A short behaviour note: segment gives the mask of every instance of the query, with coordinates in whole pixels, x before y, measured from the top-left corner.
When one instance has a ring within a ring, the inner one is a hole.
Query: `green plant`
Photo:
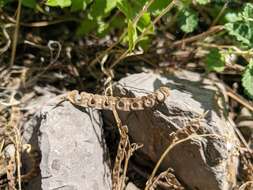
[[[178,28],[176,31],[182,34],[183,38],[195,35],[204,31],[214,25],[219,25],[223,30],[217,34],[213,34],[214,38],[204,47],[209,53],[200,59],[205,62],[206,68],[208,72],[222,72],[226,67],[226,61],[225,56],[233,54],[243,57],[249,63],[242,76],[242,83],[246,93],[249,97],[253,98],[252,75],[252,58],[253,52],[251,48],[253,45],[253,4],[249,1],[244,2],[237,0],[228,1],[224,0],[217,1],[213,0],[184,0],[180,1],[176,0],[48,0],[41,4],[37,4],[37,0],[22,0],[22,5],[35,10],[44,6],[57,7],[63,9],[70,14],[82,13],[82,19],[76,31],[76,36],[84,36],[93,33],[101,37],[108,34],[115,29],[120,30],[122,35],[119,38],[119,42],[127,46],[127,49],[120,58],[124,58],[127,54],[133,52],[138,46],[145,50],[149,50],[150,43],[160,29],[157,23],[164,15],[169,18],[169,22],[164,24],[168,24],[172,28]],[[0,6],[2,9],[15,0],[0,0]],[[220,44],[225,36],[227,39],[226,44]],[[228,5],[231,3],[233,7],[231,9]],[[204,40],[202,37],[200,41]]]

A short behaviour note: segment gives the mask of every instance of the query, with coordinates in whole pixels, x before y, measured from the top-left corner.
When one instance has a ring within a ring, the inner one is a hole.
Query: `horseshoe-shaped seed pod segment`
[[[126,111],[130,111],[130,102],[129,104],[130,99],[126,98],[121,98],[118,102],[117,100],[116,107],[119,111],[120,110]]]
[[[164,93],[162,93],[160,89],[156,91],[155,94],[156,98],[159,102],[163,102],[165,100],[166,96],[165,97]]]
[[[144,109],[143,102],[142,100],[138,98],[134,98],[130,105],[131,110],[143,110]]]
[[[148,95],[148,96],[143,97],[144,106],[148,108],[150,108],[154,106],[155,104],[155,97],[151,96]]]
[[[88,106],[92,107],[96,107],[96,99],[95,99],[93,94],[90,94],[90,97],[88,101]]]
[[[80,97],[81,95],[81,106],[86,107],[88,106],[88,102],[89,100],[90,94],[85,92],[81,92]]]
[[[70,102],[75,104],[80,103],[81,99],[81,98],[77,90],[72,90],[74,91],[69,92],[67,96],[67,98]]]

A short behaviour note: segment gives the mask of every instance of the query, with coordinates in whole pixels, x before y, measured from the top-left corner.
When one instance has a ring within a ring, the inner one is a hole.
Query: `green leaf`
[[[22,0],[22,4],[27,7],[34,9],[36,6],[36,0]]]
[[[233,36],[235,37],[237,41],[241,42],[242,45],[245,45],[252,48],[253,44],[253,4],[247,2],[241,12],[235,13],[230,13],[226,14],[226,18],[229,22],[226,24],[225,25],[225,29],[228,31],[229,35]]]
[[[246,20],[252,18],[253,14],[253,4],[251,3],[246,3],[245,5],[242,13],[239,13],[240,18],[241,17],[244,17]]]
[[[77,35],[80,36],[85,35],[89,33],[97,27],[98,23],[96,21],[88,19],[89,18],[87,18],[83,20],[79,26],[76,32]]]
[[[229,22],[235,22],[243,20],[239,17],[238,16],[236,13],[232,12],[231,13],[227,13],[225,16],[226,20]]]
[[[140,19],[137,24],[138,30],[142,32],[151,24],[151,18],[150,13],[144,13]]]
[[[204,5],[210,2],[210,0],[197,0],[195,1],[199,4]]]
[[[194,30],[198,25],[198,18],[196,13],[190,10],[184,9],[182,9],[179,14],[179,18],[178,16],[179,21],[180,29],[185,32],[188,33],[193,32]]]
[[[138,40],[138,45],[146,52],[150,47],[152,41],[148,36],[144,36],[142,39],[141,38],[139,42]]]
[[[89,17],[93,19],[102,18],[106,17],[108,13],[109,14],[110,13],[112,9],[116,7],[116,4],[118,0],[95,0],[92,5],[90,10]]]
[[[171,3],[171,0],[155,0],[150,6],[148,9],[148,10],[151,14],[155,16],[159,15],[162,11],[164,9]]]
[[[245,70],[243,74],[242,81],[242,85],[244,88],[245,93],[252,99],[253,99],[253,59],[251,59]]]
[[[71,10],[72,12],[81,11],[85,10],[88,4],[89,4],[93,1],[91,0],[74,0],[72,1]]]
[[[5,6],[8,2],[8,0],[0,0],[0,8]]]
[[[117,4],[117,8],[125,15],[128,20],[133,20],[137,15],[143,7],[145,5],[146,1],[146,0],[133,1],[125,0],[118,0]],[[141,17],[138,22],[137,25],[138,30],[141,31],[141,32],[151,24],[151,17],[149,12],[145,12]],[[151,30],[152,32],[154,28],[152,26]]]
[[[136,25],[135,27],[131,20],[129,20],[128,23],[128,37],[129,49],[130,51],[134,50],[136,43],[137,38],[138,38],[137,34]]]
[[[60,6],[62,8],[71,6],[71,0],[47,0],[46,5],[51,6]]]
[[[109,31],[111,22],[105,22],[104,19],[105,18],[109,15],[114,8],[116,8],[116,4],[118,0],[93,0],[93,2],[88,12],[88,13],[87,17],[83,20],[77,31],[77,35],[79,36],[87,34],[94,30],[96,30],[97,34],[99,34],[99,36],[103,36]],[[86,0],[86,3],[90,3],[92,0]]]
[[[137,32],[140,32],[142,33],[145,29],[149,27],[150,29],[147,34],[153,33],[154,31],[154,27],[151,21],[151,17],[150,12],[147,12],[143,13],[143,14],[135,25],[134,25],[133,21],[140,12],[147,2],[147,0],[140,0],[136,1],[126,0],[118,0],[117,4],[117,8],[125,15],[128,21],[128,36],[122,41],[128,41],[129,46],[129,50],[132,51],[134,48],[137,42],[137,36],[138,36]],[[141,40],[143,39],[138,39]],[[151,24],[151,28],[150,26]]]
[[[125,18],[132,20],[134,18],[135,14],[134,6],[132,5],[130,1],[124,0],[118,0],[117,4],[117,8],[127,17]]]
[[[108,31],[109,27],[109,23],[107,23],[101,20],[101,21],[98,22],[98,25],[97,32],[100,37],[106,36],[105,35]]]
[[[225,26],[225,28],[231,36],[233,36],[239,41],[243,43],[244,45],[251,46],[253,42],[253,37],[252,33],[253,25],[249,23],[227,23]]]
[[[204,61],[207,67],[207,71],[210,72],[212,71],[221,72],[224,70],[225,66],[225,59],[224,55],[220,53],[220,51],[216,48],[212,48],[214,49],[211,49]]]

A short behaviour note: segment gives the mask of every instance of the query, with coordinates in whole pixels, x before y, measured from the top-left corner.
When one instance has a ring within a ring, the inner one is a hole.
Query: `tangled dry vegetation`
[[[14,2],[5,9],[0,9],[1,28],[0,35],[0,118],[0,189],[22,189],[22,185],[38,172],[39,154],[27,144],[22,144],[22,127],[38,108],[28,107],[28,103],[49,91],[60,95],[70,90],[77,89],[101,94],[101,92],[112,95],[111,85],[112,81],[116,81],[129,73],[135,73],[145,69],[151,70],[162,73],[171,73],[175,70],[182,68],[198,72],[204,72],[205,68],[201,60],[206,54],[206,48],[215,47],[227,50],[221,39],[215,43],[203,43],[203,39],[211,37],[217,39],[214,34],[224,30],[223,26],[216,24],[219,16],[223,14],[225,6],[220,11],[218,15],[207,30],[200,28],[196,34],[178,36],[169,32],[165,26],[166,19],[162,20],[163,15],[172,9],[172,3],[167,6],[165,12],[161,14],[152,21],[160,30],[153,40],[152,45],[146,52],[140,49],[130,52],[119,40],[119,29],[115,30],[110,34],[100,38],[91,33],[83,38],[77,38],[73,32],[79,22],[78,14],[68,18],[62,10],[57,10],[51,15],[44,12],[35,14],[28,9],[21,10],[21,3],[17,4]],[[208,135],[202,133],[199,122],[204,115],[189,123],[186,123],[184,127],[171,136],[171,144],[163,154],[150,175],[146,174],[147,183],[145,189],[155,189],[159,188],[181,190],[186,189],[175,176],[172,168],[158,174],[159,165],[172,149],[179,144],[190,139]],[[223,72],[217,73],[218,77],[224,81],[229,99],[228,106],[228,116],[235,121],[247,117],[240,114],[240,110],[247,108],[252,118],[253,104],[244,96],[239,80],[244,68],[239,64],[227,64]],[[241,142],[238,151],[240,159],[238,182],[237,190],[252,189],[253,177],[253,160],[252,149],[253,141],[252,120],[247,130],[238,127],[236,130]],[[117,153],[116,160],[113,171],[113,181],[115,189],[122,189],[127,175],[127,168],[130,157],[142,146],[129,142],[127,134],[116,112],[113,113],[118,124],[122,140]],[[32,170],[26,173],[22,172],[22,155],[30,155],[30,160],[34,166]],[[15,152],[15,157],[11,157],[3,151],[7,147]],[[210,20],[209,15],[202,10],[202,17]],[[238,52],[245,53],[235,46],[232,47]],[[124,175],[119,175],[122,169]],[[212,138],[222,138],[214,136]],[[117,12],[114,16],[121,13]],[[141,10],[145,11],[145,7]]]

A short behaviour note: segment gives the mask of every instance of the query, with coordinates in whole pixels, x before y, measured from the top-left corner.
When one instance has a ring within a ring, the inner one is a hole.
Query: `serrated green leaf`
[[[246,3],[245,5],[242,13],[239,13],[240,18],[241,17],[245,17],[243,18],[248,19],[252,18],[253,14],[253,4],[251,3]]]
[[[229,32],[228,33],[233,36],[239,41],[248,46],[252,46],[251,45],[253,42],[253,37],[252,33],[253,27],[253,22],[252,24],[248,23],[228,23],[225,25],[225,29]]]
[[[210,72],[212,71],[221,72],[224,70],[225,66],[225,59],[224,55],[220,53],[220,51],[216,48],[212,48],[214,49],[211,49],[204,61],[206,65],[207,71]]]
[[[46,5],[51,6],[60,6],[62,8],[71,6],[71,0],[47,0]]]
[[[210,2],[210,0],[197,0],[195,1],[199,4],[204,5]]]
[[[188,33],[193,32],[194,30],[198,25],[198,19],[197,14],[193,11],[185,9],[182,9],[179,14],[179,18],[178,16],[179,21],[180,29],[185,32]]]
[[[128,39],[129,47],[128,47],[130,51],[134,50],[136,43],[137,37],[138,39],[136,27],[130,19],[128,22]]]
[[[247,2],[241,12],[235,13],[229,13],[226,15],[226,19],[230,22],[224,25],[226,26],[224,28],[228,31],[229,35],[233,36],[235,37],[237,41],[241,42],[242,45],[245,45],[251,48],[253,45],[253,4]]]
[[[242,81],[242,85],[244,88],[246,94],[252,99],[253,99],[253,59],[251,59],[245,70],[243,74]]]

